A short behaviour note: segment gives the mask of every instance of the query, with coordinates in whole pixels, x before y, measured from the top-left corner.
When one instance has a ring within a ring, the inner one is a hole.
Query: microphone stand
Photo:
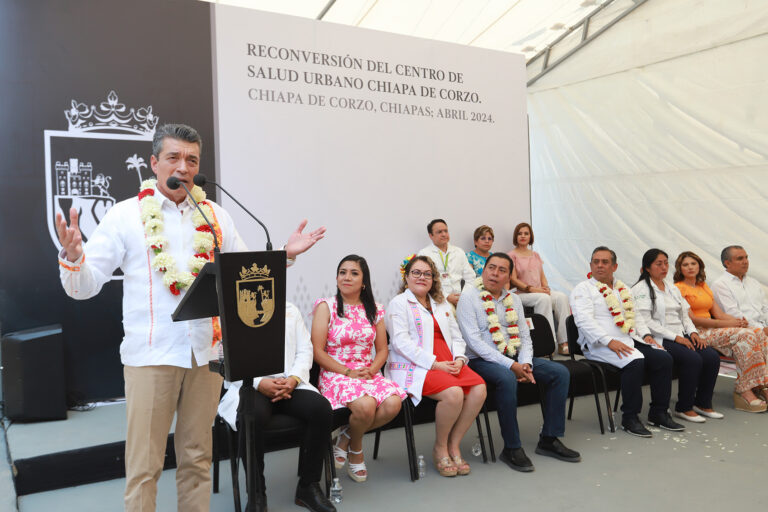
[[[214,240],[214,262],[215,260],[215,255],[220,254],[220,249],[216,232],[212,224],[195,200],[187,186],[180,179],[173,177],[168,178],[166,185],[172,189],[176,189],[180,186],[183,187],[188,196],[192,201],[198,211],[204,219],[210,230]]]
[[[271,251],[273,248],[268,230],[264,223],[254,215],[231,194],[218,183],[207,179],[204,175],[198,174],[193,178],[195,184],[201,187],[207,183],[210,183],[217,187],[229,197],[233,201],[262,227],[265,232],[267,240],[266,246],[266,250]]]

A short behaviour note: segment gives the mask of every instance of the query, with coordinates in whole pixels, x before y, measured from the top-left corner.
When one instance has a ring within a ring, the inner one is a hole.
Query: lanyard
[[[440,254],[441,262],[443,262],[444,266],[444,271],[447,272],[447,266],[449,255],[449,254],[447,251],[445,254],[445,258],[443,258],[442,253],[442,252],[438,250],[439,254]]]

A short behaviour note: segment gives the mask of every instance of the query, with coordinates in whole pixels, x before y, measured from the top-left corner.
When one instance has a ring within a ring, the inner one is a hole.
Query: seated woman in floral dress
[[[402,400],[407,396],[403,390],[379,373],[388,356],[387,341],[383,307],[374,301],[369,270],[366,260],[358,255],[349,255],[342,259],[337,268],[337,291],[335,296],[316,300],[311,334],[315,359],[322,369],[320,373],[319,390],[330,402],[333,410],[348,406],[351,412],[349,425],[343,427],[334,447],[335,465],[341,469],[349,457],[348,474],[355,482],[363,482],[368,478],[362,450],[362,437],[368,431],[390,422],[399,412]]]
[[[745,412],[764,412],[767,406],[765,401],[760,398],[768,399],[768,367],[766,363],[768,352],[768,338],[760,328],[750,328],[747,319],[734,317],[723,312],[714,300],[712,291],[706,283],[705,265],[701,258],[691,251],[685,251],[679,255],[675,263],[674,283],[691,307],[689,313],[702,341],[727,357],[735,359],[738,372],[734,390],[734,407]]]

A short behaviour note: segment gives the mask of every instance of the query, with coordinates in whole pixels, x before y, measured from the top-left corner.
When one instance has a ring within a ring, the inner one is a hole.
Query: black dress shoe
[[[336,508],[322,491],[319,483],[315,482],[305,486],[297,485],[295,497],[295,504],[306,508],[314,512],[336,512]]]
[[[671,431],[685,431],[685,426],[675,422],[667,410],[662,413],[657,415],[649,416],[648,420],[649,424]]]
[[[499,459],[507,464],[511,468],[517,471],[524,472],[531,472],[535,469],[533,464],[527,456],[522,448],[510,449],[504,448],[500,454]]]
[[[579,453],[566,447],[559,439],[555,438],[551,441],[545,441],[544,439],[540,439],[534,452],[540,455],[553,457],[560,460],[570,462],[580,462],[581,458]]]
[[[628,433],[637,436],[647,438],[651,438],[652,434],[642,423],[636,415],[631,417],[623,419],[622,424],[622,428]]]

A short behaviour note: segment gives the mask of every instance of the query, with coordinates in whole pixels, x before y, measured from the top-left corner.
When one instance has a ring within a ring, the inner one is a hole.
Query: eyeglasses
[[[423,272],[419,270],[411,270],[410,273],[414,278],[418,278],[423,277],[426,279],[432,279],[433,275],[431,271],[425,271]]]

